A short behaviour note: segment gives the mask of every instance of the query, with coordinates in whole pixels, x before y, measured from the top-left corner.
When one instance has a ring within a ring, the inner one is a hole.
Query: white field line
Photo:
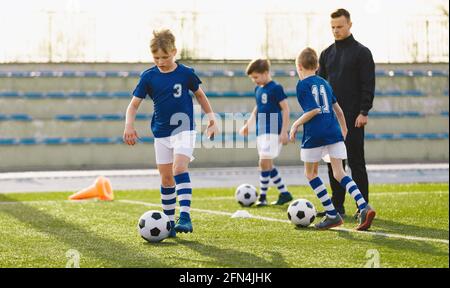
[[[443,239],[430,238],[420,237],[405,235],[384,233],[380,232],[360,231],[344,228],[332,228],[332,230],[353,233],[358,233],[364,235],[381,236],[381,237],[401,239],[416,241],[429,242],[435,242],[440,243],[449,244],[449,240]],[[229,216],[231,217],[234,213],[219,211],[191,208],[192,211],[216,215]],[[131,204],[142,205],[150,207],[161,207],[160,204],[149,203],[140,201],[126,200],[118,200],[119,202]],[[285,220],[267,217],[260,216],[256,216],[252,215],[251,218],[255,219],[275,222],[290,223],[290,220]]]
[[[416,241],[429,242],[435,242],[449,245],[449,240],[443,239],[429,238],[412,236],[406,235],[383,233],[382,232],[360,231],[344,228],[332,228],[332,230],[345,232],[352,233],[358,233],[364,235],[381,236],[381,237],[401,239]],[[33,201],[15,202],[11,201],[5,202],[0,202],[0,205],[9,205],[20,204],[24,205],[29,204],[44,204],[67,203],[95,203],[95,201],[89,200],[82,201],[58,200],[51,200],[47,201]],[[191,208],[192,211],[214,215],[227,216],[231,217],[234,213],[227,212],[221,211],[209,210],[203,209]],[[149,207],[156,207],[161,208],[161,204],[157,204],[140,201],[128,200],[115,200],[118,202],[137,205],[141,205]],[[274,222],[290,223],[290,220],[285,220],[267,217],[250,215],[254,219],[269,221]]]

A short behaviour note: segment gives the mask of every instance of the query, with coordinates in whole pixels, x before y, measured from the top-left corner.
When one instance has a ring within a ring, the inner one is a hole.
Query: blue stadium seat
[[[152,137],[142,137],[139,139],[142,143],[146,143],[150,144],[154,143],[154,138]],[[123,142],[123,140],[120,141]]]
[[[152,118],[152,115],[150,114],[144,114],[138,113],[137,115],[136,113],[136,118],[134,119],[139,120],[148,120]]]
[[[18,140],[18,144],[23,145],[34,145],[39,144],[39,141],[35,138],[22,138]]]
[[[88,97],[88,96],[87,92],[81,91],[72,91],[74,92],[69,92],[67,93],[68,97],[75,98],[84,98]]]
[[[128,91],[118,91],[111,93],[112,98],[113,97],[124,98],[131,98],[132,92]]]
[[[86,144],[88,142],[87,139],[88,138],[76,137],[71,137],[73,138],[68,138],[66,139],[66,143],[71,144]]]
[[[46,95],[46,97],[54,99],[61,99],[68,98],[68,95],[66,93],[62,92],[48,92]]]
[[[55,116],[55,120],[62,121],[73,121],[77,120],[77,119],[76,115],[64,114],[60,114],[62,115],[57,115]]]
[[[100,115],[100,119],[102,120],[111,121],[121,121],[125,119],[125,116],[120,114],[103,114],[105,115]]]
[[[115,139],[110,138],[106,137],[91,137],[93,138],[88,138],[87,143],[92,144],[111,144],[115,142]]]
[[[13,145],[17,144],[17,140],[13,138],[0,138],[0,145]]]
[[[42,140],[42,144],[49,145],[57,145],[64,144],[66,143],[66,139],[64,138],[46,138]]]
[[[33,120],[31,116],[26,114],[11,114],[9,117],[10,120],[15,121],[23,121],[28,122],[26,121],[31,121]]]
[[[82,114],[78,116],[78,119],[82,121],[97,121],[101,119],[101,116],[100,115],[92,114]]]
[[[44,93],[38,92],[24,92],[23,95],[23,97],[33,99],[40,99],[45,98],[45,97]]]

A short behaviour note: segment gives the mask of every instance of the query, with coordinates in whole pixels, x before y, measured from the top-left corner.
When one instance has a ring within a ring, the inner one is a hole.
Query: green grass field
[[[168,239],[156,244],[146,243],[137,232],[137,221],[146,210],[160,210],[162,208],[145,206],[142,202],[160,204],[159,190],[137,191],[116,191],[116,201],[108,202],[91,201],[75,202],[65,201],[71,193],[44,193],[0,194],[0,267],[65,267],[70,258],[65,255],[69,249],[76,249],[80,254],[79,266],[84,267],[364,267],[371,258],[374,262],[376,253],[380,267],[449,267],[449,185],[445,184],[380,185],[371,185],[371,202],[378,214],[371,228],[373,232],[419,237],[419,239],[390,238],[379,234],[358,233],[346,231],[317,231],[313,228],[299,229],[289,223],[255,219],[239,219],[195,209],[209,210],[233,213],[237,210],[244,210],[234,200],[234,189],[194,189],[192,215],[194,227],[194,234],[180,234],[174,239]],[[287,220],[286,211],[288,206],[280,207],[246,208],[252,215]],[[313,202],[317,209],[321,210],[320,204],[309,187],[289,187],[296,198],[306,198]],[[356,221],[347,216],[343,227],[350,229],[356,226]],[[354,211],[354,202],[347,195],[346,208],[350,213]],[[270,202],[276,199],[276,191],[271,188],[268,193]],[[443,242],[435,242],[431,239],[448,240]]]

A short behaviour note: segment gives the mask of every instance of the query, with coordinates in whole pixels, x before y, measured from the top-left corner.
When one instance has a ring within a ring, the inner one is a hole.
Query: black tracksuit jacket
[[[327,80],[331,85],[338,102],[344,112],[347,122],[352,122],[360,113],[366,115],[372,107],[374,97],[375,83],[375,66],[372,55],[369,49],[358,42],[354,39],[353,35],[351,35],[343,40],[336,41],[321,53],[319,62],[320,66],[318,73],[321,77]]]

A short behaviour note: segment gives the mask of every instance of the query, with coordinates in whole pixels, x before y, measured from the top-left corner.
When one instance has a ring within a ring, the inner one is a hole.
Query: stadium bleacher
[[[0,170],[10,170],[37,169],[42,161],[51,169],[146,167],[153,163],[153,138],[148,126],[152,115],[152,105],[147,103],[140,109],[136,123],[141,142],[150,145],[137,145],[134,152],[122,143],[124,113],[133,89],[142,70],[135,69],[132,64],[113,65],[106,70],[104,64],[90,69],[67,69],[67,65],[51,65],[42,69],[0,68],[0,155],[1,159]],[[376,71],[377,80],[376,97],[370,116],[370,123],[366,130],[366,153],[369,162],[419,162],[448,161],[448,139],[448,67],[441,65],[405,65],[382,65]],[[225,113],[249,113],[254,105],[253,83],[246,76],[244,70],[246,63],[231,65],[203,63],[196,70],[203,82],[204,88],[216,112],[224,119]],[[228,149],[226,153],[215,154],[212,149],[198,149],[196,155],[198,166],[228,165],[237,166],[253,163],[257,153],[248,149]],[[285,87],[291,109],[291,121],[301,114],[295,95],[296,73],[290,64],[274,64],[273,77]],[[231,120],[223,120],[225,128],[222,135],[217,136],[215,141],[227,143],[231,141],[254,142],[253,135],[245,140],[233,132],[233,125],[228,125]],[[292,144],[285,148],[279,160],[280,164],[297,164],[298,147]],[[102,151],[113,157],[98,159],[95,151]],[[143,154],[139,158],[132,153]],[[410,153],[404,152],[407,145]]]

